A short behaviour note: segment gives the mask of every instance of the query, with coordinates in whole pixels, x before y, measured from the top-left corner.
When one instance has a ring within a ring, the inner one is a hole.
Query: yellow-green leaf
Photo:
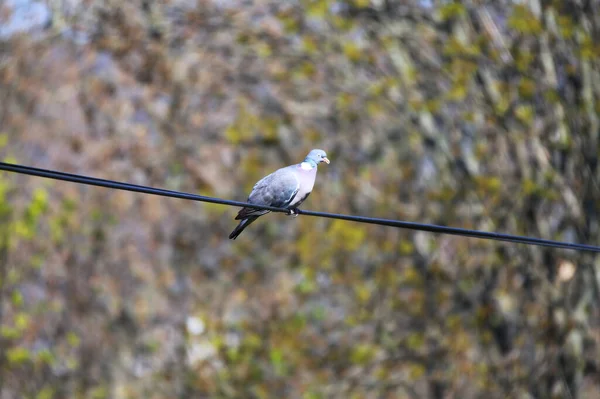
[[[509,19],[508,24],[511,28],[521,33],[526,34],[536,34],[541,33],[542,29],[541,23],[526,6],[521,5],[517,5],[513,7],[513,12]]]
[[[465,15],[466,11],[464,5],[454,2],[449,2],[439,8],[440,19],[445,20],[443,21],[453,18]]]
[[[15,347],[13,348],[9,348],[6,352],[6,358],[10,364],[22,364],[30,359],[30,351],[22,347]]]
[[[351,41],[348,41],[343,43],[342,48],[344,53],[350,60],[355,62],[361,59],[362,51],[357,45],[357,44]]]

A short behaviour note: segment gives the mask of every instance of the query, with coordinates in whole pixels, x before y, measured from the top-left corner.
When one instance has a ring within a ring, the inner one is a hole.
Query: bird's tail
[[[258,218],[256,217],[248,217],[250,218],[243,219],[238,225],[232,232],[229,236],[229,239],[231,239],[235,240],[242,232],[242,231]]]

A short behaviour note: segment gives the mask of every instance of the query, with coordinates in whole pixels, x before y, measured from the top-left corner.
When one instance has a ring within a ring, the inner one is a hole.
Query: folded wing
[[[257,182],[248,198],[248,203],[284,208],[288,206],[298,192],[300,184],[298,177],[293,166],[280,169]],[[251,208],[242,208],[236,217],[236,220],[244,219],[254,216],[262,216],[270,211]]]

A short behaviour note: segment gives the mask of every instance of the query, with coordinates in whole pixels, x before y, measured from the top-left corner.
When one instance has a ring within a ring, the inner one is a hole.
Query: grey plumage
[[[317,165],[322,162],[329,163],[326,153],[322,150],[315,149],[310,152],[302,163],[282,168],[267,176],[257,182],[248,198],[248,203],[284,208],[293,209],[299,206],[308,196],[312,190],[316,176],[317,169]],[[242,208],[239,212],[235,219],[241,221],[228,237],[234,240],[247,227],[259,217],[271,211],[251,208]]]

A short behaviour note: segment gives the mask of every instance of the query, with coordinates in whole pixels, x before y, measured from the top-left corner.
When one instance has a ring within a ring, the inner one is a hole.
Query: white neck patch
[[[304,170],[309,170],[313,169],[313,166],[308,162],[302,162],[300,165],[300,167]]]

